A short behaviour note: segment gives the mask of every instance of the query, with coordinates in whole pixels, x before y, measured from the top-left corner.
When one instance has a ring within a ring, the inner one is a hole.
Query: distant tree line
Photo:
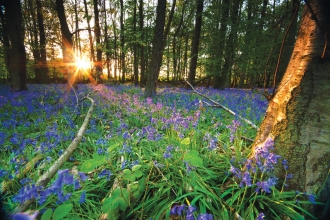
[[[121,82],[132,81],[136,85],[147,86],[150,96],[155,92],[157,80],[176,82],[186,79],[193,84],[202,83],[215,88],[238,87],[270,87],[279,83],[290,59],[297,31],[300,9],[298,0],[279,1],[275,0],[173,0],[169,1],[163,0],[114,0],[110,1],[102,0],[0,0],[1,35],[0,58],[2,60],[0,78],[4,80],[11,80],[13,89],[17,90],[26,89],[26,82],[45,83],[63,81],[63,77],[71,71],[67,66],[75,62],[75,59],[87,56],[92,64],[89,71],[95,82]],[[79,75],[76,80],[87,81],[87,76]]]

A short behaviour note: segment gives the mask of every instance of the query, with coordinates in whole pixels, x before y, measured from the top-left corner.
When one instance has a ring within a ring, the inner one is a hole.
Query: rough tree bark
[[[330,0],[309,0],[310,9],[305,5],[304,11],[292,56],[286,71],[275,95],[270,102],[265,116],[253,145],[253,147],[264,144],[267,138],[272,138],[275,143],[275,152],[288,161],[289,168],[287,172],[293,174],[293,179],[288,182],[290,189],[310,193],[320,193],[320,200],[323,201],[327,199],[330,191],[330,182],[328,176],[330,161],[330,116],[329,112],[330,106],[330,64],[329,60],[330,18]],[[277,177],[284,179],[285,172],[278,167]]]
[[[21,5],[20,0],[14,0],[10,1],[0,1],[0,4],[5,6],[5,14],[4,16],[5,28],[4,28],[7,33],[4,34],[9,37],[10,43],[8,50],[6,48],[7,56],[7,61],[9,66],[9,70],[11,79],[11,90],[16,91],[27,90],[26,60],[26,55],[24,43],[24,31],[22,22],[22,18]]]
[[[204,3],[204,0],[197,0],[196,17],[195,23],[194,36],[192,46],[191,58],[190,63],[189,69],[188,80],[193,85],[196,75],[197,60],[198,56],[199,42],[201,32],[202,20],[202,15]]]
[[[147,97],[150,97],[156,94],[157,81],[161,65],[162,57],[163,53],[162,50],[164,49],[163,44],[164,43],[163,39],[165,22],[166,6],[166,0],[158,0],[156,20],[156,25],[154,31],[154,35],[153,39],[152,44],[153,45],[151,58],[148,75],[147,78],[147,82],[144,95]]]

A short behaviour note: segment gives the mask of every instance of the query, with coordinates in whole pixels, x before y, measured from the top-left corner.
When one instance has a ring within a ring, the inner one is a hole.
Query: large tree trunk
[[[189,71],[188,81],[192,84],[193,84],[196,76],[196,71],[198,55],[199,45],[200,36],[201,32],[202,20],[202,15],[204,3],[204,0],[197,0],[196,17],[195,23],[194,36],[192,46],[191,58],[190,62]]]
[[[330,73],[329,51],[325,50],[329,47],[330,19],[330,0],[309,0],[313,13],[305,6],[296,42],[290,62],[281,82],[275,95],[269,104],[264,121],[262,123],[257,136],[253,145],[254,147],[264,144],[267,138],[272,138],[275,143],[275,149],[278,154],[288,161],[288,173],[293,174],[293,179],[288,182],[289,189],[298,190],[309,193],[315,193],[322,189],[320,200],[328,199],[330,188],[330,180],[326,180],[329,171],[330,157],[330,115],[329,111],[330,107]],[[278,167],[277,177],[284,178],[285,172]],[[327,181],[324,188],[321,187]]]
[[[5,7],[5,30],[7,31],[10,42],[10,49],[8,50],[9,54],[8,58],[9,69],[11,80],[11,87],[13,91],[27,90],[27,86],[26,63],[26,55],[24,43],[24,32],[22,22],[22,16],[20,0],[14,0],[10,1],[5,1],[4,5]]]
[[[154,31],[154,35],[152,43],[153,46],[152,51],[152,55],[150,63],[149,68],[147,79],[147,82],[145,90],[145,95],[146,97],[150,97],[156,94],[157,81],[161,65],[162,57],[163,53],[162,50],[164,49],[163,44],[164,43],[163,39],[165,22],[166,6],[166,0],[158,0],[156,20],[156,23]]]

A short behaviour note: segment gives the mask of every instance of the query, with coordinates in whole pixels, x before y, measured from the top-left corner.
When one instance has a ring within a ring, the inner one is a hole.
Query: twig
[[[248,124],[252,127],[256,129],[258,129],[258,127],[252,122],[247,119],[246,119],[234,112],[228,108],[222,105],[206,96],[202,94],[195,90],[195,88],[187,81],[185,81],[192,89],[195,93],[199,95],[212,102],[215,105],[211,105],[206,102],[203,103],[207,103],[209,107],[216,107],[224,109],[226,111],[236,117],[237,117],[242,120]]]
[[[89,97],[87,97],[91,102],[92,103],[88,111],[83,123],[78,132],[76,136],[73,140],[69,146],[64,152],[57,160],[48,170],[46,173],[39,178],[35,185],[45,187],[48,183],[54,176],[60,168],[69,158],[78,145],[81,141],[84,133],[87,128],[88,125],[94,109],[94,100]],[[22,212],[26,211],[29,207],[34,201],[34,199],[30,199],[19,205],[15,208],[14,213]]]

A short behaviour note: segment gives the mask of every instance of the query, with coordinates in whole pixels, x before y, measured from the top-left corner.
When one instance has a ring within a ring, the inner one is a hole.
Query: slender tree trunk
[[[140,81],[140,86],[143,87],[146,85],[145,68],[146,64],[145,59],[145,48],[143,44],[140,44]],[[144,24],[143,0],[140,0],[139,3],[139,28],[141,33],[141,37],[144,41],[145,37],[145,34],[143,30]]]
[[[235,50],[237,39],[238,20],[238,16],[239,8],[241,0],[233,0],[233,2],[231,14],[231,27],[229,35],[227,42],[225,53],[225,61],[222,69],[221,70],[221,74],[220,74],[223,81],[221,84],[221,88],[230,87],[231,75],[231,70],[233,63]]]
[[[56,9],[60,22],[60,26],[62,37],[62,46],[63,56],[64,70],[64,74],[67,75],[68,85],[67,90],[70,90],[72,86],[73,87],[78,88],[76,87],[75,72],[72,65],[74,61],[73,47],[72,34],[69,29],[66,19],[66,17],[64,9],[63,0],[56,0]]]
[[[166,0],[158,0],[156,15],[156,25],[154,31],[152,54],[152,55],[149,68],[149,72],[147,78],[147,82],[145,90],[145,95],[146,97],[150,97],[156,94],[157,81],[161,65],[162,57],[163,52],[162,51],[164,48],[163,44],[164,42],[164,28],[165,24],[166,6]]]
[[[134,73],[134,82],[135,86],[137,86],[139,85],[138,62],[138,45],[137,41],[136,36],[134,36],[134,43],[133,48],[134,58],[134,65],[133,69]],[[134,34],[136,34],[137,29],[136,25],[137,21],[137,0],[134,0],[134,6],[133,23],[133,30]]]
[[[110,57],[111,55],[109,50],[110,50],[109,40],[108,31],[107,17],[106,6],[106,0],[103,0],[103,4],[104,18],[104,23],[105,23],[104,27],[104,31],[105,39],[104,37],[106,49],[106,61],[107,69],[108,81],[111,77],[110,70]]]
[[[9,66],[11,81],[11,87],[13,91],[27,90],[27,86],[26,63],[26,55],[24,43],[24,31],[23,27],[22,18],[21,5],[20,0],[13,0],[11,1],[5,1],[4,5],[5,7],[5,30],[7,31],[10,42],[10,49],[8,62]]]
[[[9,66],[10,62],[10,44],[9,35],[5,19],[5,14],[4,16],[3,10],[0,10],[0,15],[2,31],[3,31],[2,35],[3,41],[2,41],[4,48],[4,53],[5,51],[4,57],[7,71],[10,77],[10,70]]]
[[[125,54],[125,38],[124,33],[125,35],[124,18],[124,7],[123,0],[120,0],[120,33],[121,57],[121,69],[122,75],[121,82],[123,83],[125,82],[126,74]]]
[[[328,177],[330,158],[330,117],[329,113],[330,105],[330,79],[329,75],[330,69],[330,64],[329,60],[330,54],[328,49],[330,36],[330,1],[326,0],[309,0],[310,5],[313,13],[305,6],[300,25],[300,29],[297,37],[292,56],[287,69],[275,95],[271,101],[254,143],[252,147],[263,145],[268,138],[272,138],[275,143],[275,152],[287,160],[289,167],[287,173],[293,174],[293,178],[287,182],[289,189],[315,194],[320,193],[320,200],[323,201],[329,199],[330,185],[330,181]],[[286,173],[278,167],[277,177],[283,180]]]
[[[44,25],[43,12],[42,7],[41,0],[36,0],[37,12],[37,16],[39,33],[40,45],[39,44],[40,57],[40,61],[39,65],[41,65],[40,68],[41,77],[42,83],[48,83],[49,81],[49,72],[47,64],[46,45],[46,38]]]
[[[90,62],[93,63],[94,63],[95,59],[94,54],[94,47],[92,33],[90,23],[90,18],[88,10],[88,6],[86,0],[84,0],[85,15],[87,19],[87,25],[89,38],[90,52]],[[91,71],[92,73],[92,70]]]
[[[99,21],[99,15],[98,4],[98,0],[93,0],[94,6],[94,22],[95,20],[94,32],[96,43],[96,51],[97,55],[96,58],[96,62],[94,65],[96,68],[96,83],[100,83],[100,77],[102,74],[102,53],[100,37],[101,37],[101,33]]]
[[[221,70],[222,62],[225,49],[226,35],[228,23],[229,13],[229,0],[223,0],[221,6],[222,9],[220,22],[219,39],[219,43],[218,41],[216,45],[215,58],[214,71],[211,72],[214,72],[214,83],[213,85],[215,89],[223,88],[225,83],[225,76],[221,75],[224,73]],[[228,41],[230,40],[229,38]]]
[[[192,46],[191,58],[190,62],[189,71],[188,81],[192,84],[193,84],[196,76],[197,61],[198,57],[199,43],[201,31],[202,21],[202,15],[204,3],[204,0],[197,0],[196,18],[195,23],[194,36]]]

